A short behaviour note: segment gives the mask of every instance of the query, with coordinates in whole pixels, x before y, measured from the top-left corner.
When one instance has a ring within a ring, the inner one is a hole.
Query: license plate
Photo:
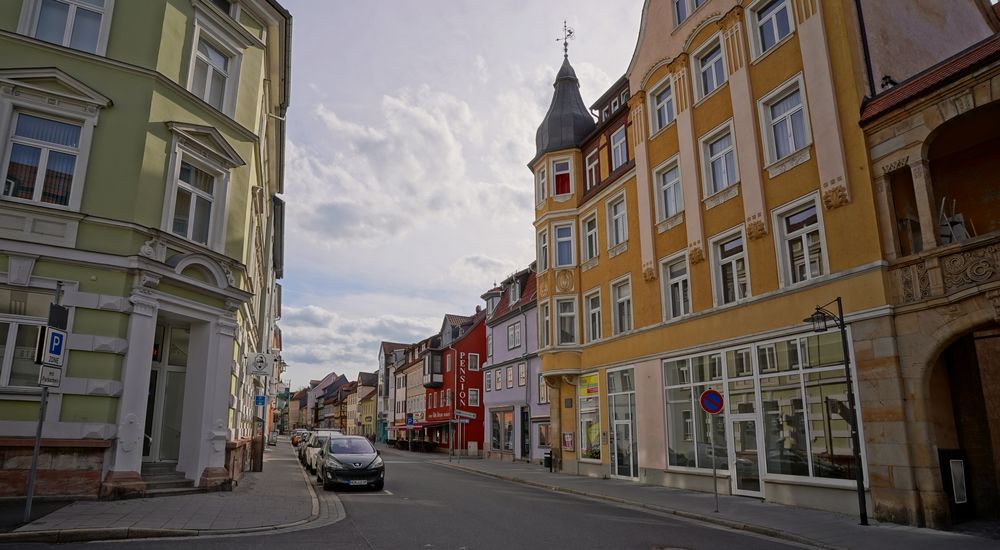
[[[350,480],[350,485],[367,485],[367,480]]]

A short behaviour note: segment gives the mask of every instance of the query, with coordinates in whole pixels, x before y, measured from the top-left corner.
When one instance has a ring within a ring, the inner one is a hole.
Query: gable
[[[229,169],[247,164],[222,135],[214,127],[172,121],[166,123],[169,129],[188,147],[222,165]]]

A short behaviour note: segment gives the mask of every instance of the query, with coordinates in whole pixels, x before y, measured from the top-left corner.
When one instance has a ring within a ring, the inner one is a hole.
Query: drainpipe
[[[861,0],[854,0],[858,18],[860,33],[860,37],[862,45],[867,81],[870,94],[868,97],[873,97],[877,94],[874,82],[873,75],[870,52],[868,42],[862,7]]]

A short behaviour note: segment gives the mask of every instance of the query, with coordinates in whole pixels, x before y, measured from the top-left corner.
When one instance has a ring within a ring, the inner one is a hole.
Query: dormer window
[[[518,301],[520,296],[520,286],[519,282],[516,277],[509,288],[509,295],[508,302],[512,305]]]

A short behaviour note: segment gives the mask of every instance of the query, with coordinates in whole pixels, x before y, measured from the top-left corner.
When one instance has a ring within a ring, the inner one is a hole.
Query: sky
[[[534,134],[550,103],[554,77],[562,61],[562,20],[576,32],[568,54],[579,78],[583,100],[589,106],[627,70],[637,38],[643,0],[614,1],[570,0],[366,0],[281,0],[293,16],[291,104],[288,112],[284,195],[287,205],[282,319],[284,379],[295,390],[332,371],[352,379],[377,369],[380,341],[412,343],[438,332],[445,314],[473,315],[484,291],[534,260],[533,183],[527,164],[535,154]]]

